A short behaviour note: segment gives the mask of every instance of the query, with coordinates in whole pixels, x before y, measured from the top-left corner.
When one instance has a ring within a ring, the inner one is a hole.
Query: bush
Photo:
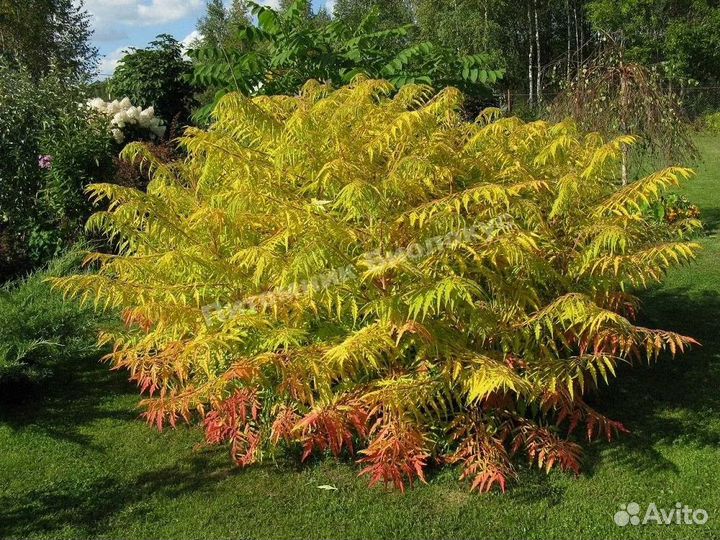
[[[116,171],[113,183],[123,186],[136,188],[145,191],[148,181],[148,171],[143,168],[140,163],[131,163],[119,157],[115,159],[115,167]],[[182,157],[172,140],[175,137],[171,134],[169,139],[164,140],[157,143],[149,142],[145,142],[145,148],[159,160],[165,162],[173,161]]]
[[[618,364],[653,360],[665,349],[678,353],[694,341],[674,333],[634,325],[637,300],[627,291],[661,278],[669,267],[691,261],[698,246],[683,238],[700,224],[692,219],[672,224],[646,219],[641,206],[691,174],[686,168],[668,168],[621,189],[617,186],[622,147],[635,141],[631,136],[605,141],[599,135],[581,135],[573,124],[524,123],[514,118],[494,120],[497,111],[487,111],[474,123],[463,122],[458,111],[463,96],[451,87],[434,96],[426,86],[407,85],[396,94],[389,82],[361,79],[337,91],[310,81],[298,97],[224,97],[215,110],[216,121],[208,131],[190,128],[181,139],[188,159],[166,165],[135,142],[123,154],[154,172],[146,193],[105,183],[91,187],[95,198],[111,200],[111,210],[95,215],[87,225],[119,241],[119,255],[92,254],[88,260],[100,262],[100,273],[53,280],[61,290],[102,306],[123,308],[124,329],[103,333],[103,341],[116,344],[110,359],[116,368],[127,368],[143,393],[147,419],[158,426],[201,418],[209,443],[229,443],[234,460],[245,466],[282,445],[300,445],[305,453],[360,451],[364,474],[399,487],[423,475],[430,462],[459,464],[474,489],[488,490],[515,477],[513,454],[525,453],[538,467],[579,471],[580,448],[569,433],[582,424],[586,437],[611,436],[625,428],[592,408],[584,397],[616,374]]]
[[[0,64],[0,99],[3,109],[0,119],[0,153],[4,157],[0,161],[0,180],[3,187],[0,191],[0,234],[2,238],[2,260],[0,264],[0,276],[23,266],[21,259],[27,259],[25,252],[31,217],[34,212],[34,199],[42,184],[42,171],[38,166],[38,158],[41,153],[39,135],[42,124],[48,120],[47,107],[51,109],[60,99],[54,92],[48,92],[42,84],[35,86],[27,72],[14,70]]]
[[[90,206],[82,191],[89,183],[110,180],[113,173],[112,156],[116,151],[107,128],[81,105],[84,101],[82,86],[71,77],[59,72],[53,72],[38,80],[33,79],[26,71],[0,66],[0,101],[4,109],[0,119],[0,183],[0,278],[18,274],[43,264],[76,240],[90,212]]]
[[[40,382],[52,373],[53,366],[60,362],[67,361],[80,354],[95,350],[97,327],[94,323],[95,316],[92,310],[81,308],[76,302],[67,302],[44,281],[49,277],[65,275],[77,272],[81,258],[75,253],[71,253],[54,261],[48,268],[0,288],[0,395],[6,404],[19,398],[30,386]]]
[[[707,114],[702,117],[701,124],[702,129],[711,134],[718,135],[720,134],[720,112],[716,112]]]
[[[690,219],[697,219],[701,217],[700,209],[684,196],[676,193],[668,193],[647,207],[647,211],[659,221],[666,221],[671,224],[680,221],[684,221]]]
[[[161,34],[144,49],[133,49],[121,59],[108,85],[109,94],[118,99],[128,97],[133,104],[143,107],[154,107],[155,112],[168,123],[175,121],[184,124],[188,119],[194,103],[194,90],[188,80],[192,71],[190,62],[183,58],[182,45],[169,35]]]
[[[38,205],[45,213],[48,219],[43,228],[55,233],[56,239],[49,255],[57,256],[60,250],[77,242],[82,235],[84,223],[92,212],[92,208],[84,191],[88,185],[95,182],[112,180],[115,173],[113,158],[119,149],[110,136],[105,120],[84,109],[76,102],[72,108],[59,114],[57,125],[43,131],[41,139],[41,152],[50,157],[51,161],[43,175],[43,185],[38,195]],[[39,263],[47,260],[47,255],[40,252],[34,255]]]

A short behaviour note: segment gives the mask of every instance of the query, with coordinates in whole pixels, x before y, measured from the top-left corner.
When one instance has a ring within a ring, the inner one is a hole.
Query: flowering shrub
[[[45,76],[37,78],[21,68],[6,66],[0,62],[0,186],[0,279],[29,271],[35,266],[43,264],[77,239],[90,212],[90,206],[83,192],[84,188],[92,182],[105,181],[112,177],[112,156],[116,151],[104,120],[101,126],[85,107],[77,105],[85,102],[84,87],[74,78],[51,68]]]
[[[55,279],[55,286],[96,305],[122,309],[124,327],[103,333],[102,341],[115,343],[110,362],[127,370],[142,390],[146,418],[160,428],[183,419],[202,423],[209,443],[228,445],[238,465],[254,463],[280,445],[298,445],[304,453],[360,454],[359,461],[370,480],[400,487],[423,478],[431,463],[456,463],[473,488],[484,491],[515,478],[518,454],[540,468],[579,472],[581,449],[573,433],[581,430],[587,439],[611,438],[625,427],[594,409],[585,398],[616,375],[620,364],[653,361],[664,350],[679,354],[694,340],[668,331],[635,325],[637,300],[629,291],[661,279],[669,267],[691,261],[698,246],[685,237],[700,224],[694,219],[658,223],[648,220],[641,206],[693,174],[688,169],[669,167],[623,188],[618,186],[622,150],[636,139],[626,136],[611,140],[580,133],[573,123],[524,122],[488,111],[473,123],[464,122],[459,110],[463,95],[451,87],[434,96],[428,86],[407,85],[398,91],[387,81],[359,79],[338,91],[310,81],[299,96],[245,98],[236,93],[225,96],[214,111],[216,122],[207,130],[189,128],[181,139],[186,158],[166,164],[138,143],[129,144],[122,154],[152,171],[147,193],[106,183],[90,187],[93,198],[111,203],[87,223],[116,241],[118,254],[94,253],[86,260],[99,263],[99,273]]]
[[[42,155],[38,157],[38,165],[41,169],[50,170],[52,167],[53,157],[50,155]]]
[[[48,214],[61,246],[72,243],[79,239],[83,233],[83,225],[93,210],[84,191],[87,186],[97,181],[112,181],[114,173],[113,158],[117,150],[108,132],[104,117],[100,118],[83,107],[75,106],[62,118],[62,122],[52,131],[44,134],[41,138],[41,145],[45,155],[41,157],[38,164],[42,170],[44,186],[40,198],[43,211]]]
[[[119,145],[126,140],[126,132],[134,131],[134,139],[146,138],[149,130],[151,139],[161,138],[165,135],[166,127],[161,119],[155,116],[155,112],[152,106],[145,109],[132,105],[130,99],[126,97],[119,101],[115,100],[108,102],[98,97],[87,101],[89,108],[109,118],[112,136]]]

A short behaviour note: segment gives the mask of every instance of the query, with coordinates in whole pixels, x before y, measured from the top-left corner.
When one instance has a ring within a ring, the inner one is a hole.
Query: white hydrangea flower
[[[106,103],[102,98],[95,98],[87,101],[87,105],[94,110],[103,114],[109,118],[110,130],[114,139],[121,144],[125,139],[124,128],[129,125],[136,125],[151,132],[151,137],[157,137],[162,138],[166,131],[166,127],[160,118],[156,118],[154,107],[151,106],[145,109],[138,106],[133,106],[129,98],[125,96],[121,101],[115,100]]]
[[[125,138],[124,134],[121,129],[117,128],[113,128],[111,131],[113,137],[115,141],[119,144],[123,142]]]
[[[113,117],[111,121],[111,125],[114,125],[120,128],[124,127],[128,119],[126,111],[121,111],[116,113]]]
[[[112,115],[117,113],[121,108],[119,103],[118,100],[113,100],[112,102],[108,103],[107,108],[107,110],[108,114]]]
[[[107,105],[103,99],[98,97],[88,100],[87,105],[92,109],[99,112],[105,112]]]
[[[126,113],[128,120],[132,121],[134,123],[138,121],[140,117],[140,114],[142,109],[139,107],[135,107],[131,106],[127,109]]]

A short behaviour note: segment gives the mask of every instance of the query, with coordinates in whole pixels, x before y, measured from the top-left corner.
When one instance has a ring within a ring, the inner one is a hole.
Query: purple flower
[[[38,164],[41,169],[45,169],[47,170],[51,169],[52,165],[53,157],[50,155],[42,155],[38,157]]]

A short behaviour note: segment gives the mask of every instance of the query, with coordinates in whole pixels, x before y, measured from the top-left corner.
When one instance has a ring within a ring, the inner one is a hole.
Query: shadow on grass
[[[701,218],[705,231],[709,234],[716,234],[720,226],[720,208],[707,208],[703,209]]]
[[[130,507],[136,516],[152,513],[152,500],[156,498],[166,501],[179,497],[187,493],[197,493],[214,486],[221,480],[237,473],[238,469],[228,464],[223,467],[220,463],[218,453],[213,451],[198,455],[166,467],[141,474],[133,479],[123,481],[114,476],[105,476],[89,482],[63,481],[41,489],[28,492],[21,497],[0,497],[0,538],[14,538],[56,533],[63,529],[72,528],[73,534],[91,537],[101,534],[112,518]],[[223,451],[223,458],[227,457]]]
[[[82,427],[101,419],[131,420],[138,417],[138,413],[130,407],[124,407],[112,402],[120,395],[138,395],[137,389],[129,383],[123,373],[111,371],[108,366],[99,362],[100,353],[96,351],[92,354],[79,357],[67,362],[59,362],[49,367],[51,375],[40,384],[26,390],[29,394],[20,399],[3,404],[0,408],[0,425],[5,425],[17,430],[29,428],[41,431],[45,434],[56,439],[81,445],[85,448],[93,448],[91,439],[80,432]]]
[[[645,293],[645,325],[680,332],[698,339],[704,345],[677,359],[663,359],[655,365],[622,369],[616,382],[596,396],[593,404],[602,412],[625,423],[632,433],[619,438],[611,444],[599,443],[586,446],[584,473],[591,476],[605,460],[641,472],[666,471],[677,472],[677,467],[657,450],[657,445],[678,444],[688,447],[718,447],[720,443],[720,423],[707,420],[720,417],[720,396],[716,390],[720,383],[720,325],[715,317],[720,311],[720,294],[711,290],[700,292],[681,289],[659,289]],[[191,454],[188,447],[189,456],[146,472],[122,474],[104,473],[99,477],[63,479],[39,489],[0,498],[0,538],[46,535],[69,529],[77,536],[92,537],[101,534],[115,517],[124,512],[131,512],[140,518],[153,512],[153,503],[207,490],[208,495],[221,480],[242,472],[231,464],[224,447]],[[19,430],[28,428],[103,453],[107,448],[94,448],[92,437],[84,434],[82,427],[101,419],[131,422],[137,421],[137,412],[133,406],[137,399],[137,389],[127,382],[124,373],[113,372],[93,358],[84,358],[57,368],[41,396],[17,407],[0,411],[0,423]],[[521,481],[513,486],[508,495],[514,500],[528,504],[543,500],[553,506],[562,503],[566,490],[542,472],[523,470]],[[288,472],[301,468],[298,459],[288,459],[282,468]]]
[[[641,325],[675,331],[694,338],[702,344],[690,351],[673,359],[666,357],[649,366],[624,367],[618,371],[618,380],[593,400],[593,405],[609,417],[622,421],[632,432],[627,435],[622,435],[609,445],[600,443],[591,445],[585,455],[585,472],[591,475],[602,460],[606,460],[644,472],[667,470],[678,472],[675,464],[668,460],[656,449],[656,445],[682,444],[687,447],[720,447],[720,426],[712,421],[720,416],[720,395],[716,390],[720,385],[720,321],[716,318],[720,310],[720,294],[714,290],[690,291],[683,289],[658,289],[644,294],[645,315]]]
[[[128,464],[124,470],[108,470],[107,454],[113,450],[106,443],[95,441],[96,429],[89,428],[94,422],[110,420],[116,427],[143,423],[135,406],[139,400],[137,387],[128,381],[125,372],[111,371],[108,366],[98,361],[100,353],[51,366],[51,376],[26,399],[0,407],[0,425],[20,432],[28,430],[77,447],[77,452],[101,466],[101,471],[91,470],[53,477],[36,489],[0,495],[0,538],[17,538],[43,536],[65,536],[69,532],[75,537],[95,537],[107,530],[112,520],[128,510],[138,519],[153,512],[154,506],[188,494],[195,494],[214,489],[221,481],[244,472],[232,463],[226,447],[182,447],[181,454],[169,464],[144,467],[141,458]],[[291,471],[300,469],[299,459],[283,460],[283,470]],[[272,463],[254,468],[273,468]],[[154,431],[147,436],[160,437]],[[56,454],[60,460],[63,450]],[[138,455],[144,451],[137,448]]]

